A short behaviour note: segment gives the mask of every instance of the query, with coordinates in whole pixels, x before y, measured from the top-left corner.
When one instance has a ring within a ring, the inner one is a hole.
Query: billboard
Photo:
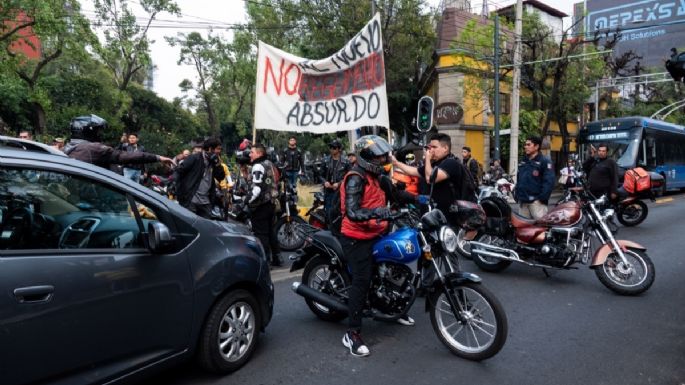
[[[589,36],[593,36],[596,31],[601,31],[620,29],[621,39],[614,51],[614,55],[618,56],[631,50],[644,58],[639,61],[643,67],[656,67],[663,72],[664,61],[670,57],[670,48],[676,48],[680,52],[685,50],[685,0],[587,0],[583,28]],[[582,10],[582,2],[575,7],[576,17],[580,16],[576,13]]]

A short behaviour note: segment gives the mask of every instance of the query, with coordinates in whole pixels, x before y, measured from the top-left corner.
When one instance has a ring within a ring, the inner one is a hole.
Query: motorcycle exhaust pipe
[[[322,293],[307,286],[302,284],[301,282],[294,282],[292,285],[292,290],[297,294],[303,297],[314,301],[333,310],[343,313],[348,314],[349,312],[348,306],[329,295]]]
[[[515,251],[482,243],[478,242],[471,242],[471,252],[478,255],[514,261],[521,261],[520,257]]]

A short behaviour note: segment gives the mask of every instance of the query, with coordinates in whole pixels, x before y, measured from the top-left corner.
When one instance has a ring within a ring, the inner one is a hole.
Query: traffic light
[[[667,60],[665,66],[667,70],[675,81],[685,81],[685,53],[678,54],[676,49],[672,47],[671,52],[671,56],[670,60]]]
[[[433,122],[433,112],[434,102],[432,98],[428,96],[424,96],[418,101],[417,122],[417,129],[422,132],[426,132],[431,129]]]

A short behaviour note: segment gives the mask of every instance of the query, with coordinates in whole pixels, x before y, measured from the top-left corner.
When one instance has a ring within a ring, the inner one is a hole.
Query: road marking
[[[673,198],[664,198],[660,199],[659,199],[654,202],[658,204],[665,203],[673,201]]]

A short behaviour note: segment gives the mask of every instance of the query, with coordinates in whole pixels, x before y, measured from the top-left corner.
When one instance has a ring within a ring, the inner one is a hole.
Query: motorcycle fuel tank
[[[553,209],[547,214],[536,222],[536,225],[549,226],[570,226],[575,224],[581,219],[581,207],[579,202],[565,202],[567,203],[560,204]]]
[[[379,241],[374,244],[372,254],[374,258],[377,262],[393,262],[406,264],[417,260],[422,255],[417,236],[417,230],[410,228],[402,228],[390,234],[383,236]]]

